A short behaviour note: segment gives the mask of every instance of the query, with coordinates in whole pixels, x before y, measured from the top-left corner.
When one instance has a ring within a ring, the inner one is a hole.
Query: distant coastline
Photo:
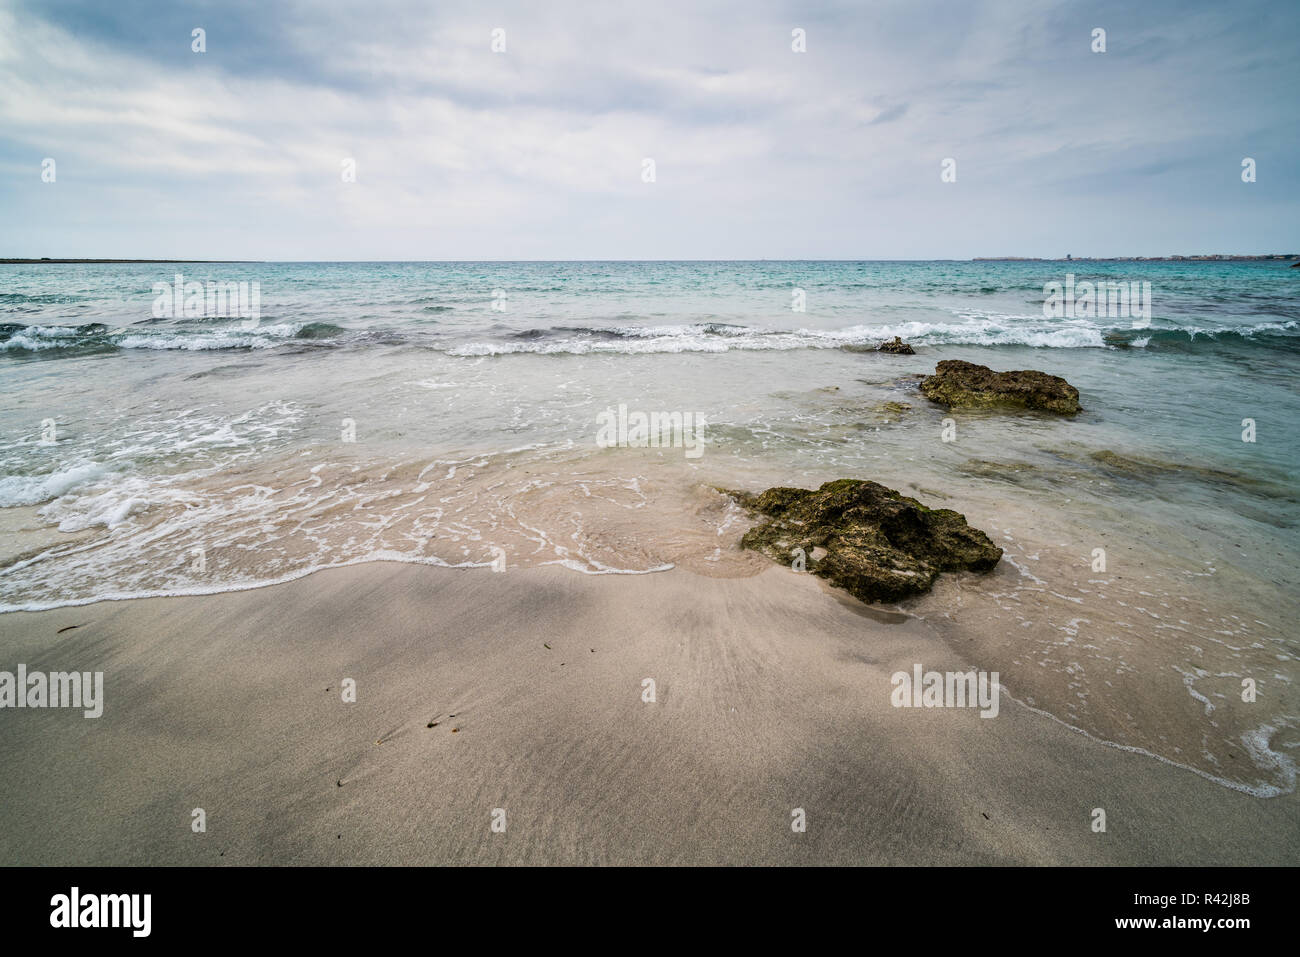
[[[0,264],[174,264],[226,264],[251,263],[259,261],[226,260],[191,260],[169,259],[116,259],[80,258],[43,258],[38,259],[30,258],[0,258]]]
[[[1047,257],[973,257],[970,262],[1007,262],[1020,261],[1033,262],[1037,261],[1052,262],[1176,262],[1193,261],[1197,262],[1240,261],[1281,261],[1300,260],[1300,253],[1284,254],[1241,255],[1231,254],[1211,254],[1152,256],[1102,257],[1083,256]]]
[[[1283,254],[1240,255],[1236,254],[1204,254],[1157,256],[1119,256],[1109,257],[1075,256],[1053,257],[998,256],[973,257],[969,259],[898,260],[813,259],[771,260],[610,260],[614,262],[1090,262],[1214,262],[1237,261],[1300,261],[1300,253]],[[208,260],[152,259],[66,258],[43,258],[0,258],[0,264],[242,264],[290,263],[295,261],[265,260]],[[521,260],[520,262],[594,262],[607,260]],[[396,260],[393,262],[461,262],[448,260]],[[371,262],[389,262],[386,260],[341,260],[334,263]],[[487,262],[512,262],[499,260],[483,260]]]

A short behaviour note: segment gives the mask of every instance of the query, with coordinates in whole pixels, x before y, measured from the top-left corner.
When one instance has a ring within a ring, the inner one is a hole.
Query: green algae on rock
[[[886,401],[876,407],[876,411],[896,415],[901,415],[912,410],[912,406],[906,403],[902,403],[894,401]]]
[[[933,509],[875,482],[844,479],[826,483],[816,490],[775,486],[757,495],[721,489],[744,506],[768,518],[748,531],[740,543],[786,565],[801,559],[809,570],[865,602],[895,601],[928,591],[942,571],[987,571],[995,566],[1003,553],[985,533],[968,525],[963,515],[948,509]]]
[[[935,374],[922,380],[919,390],[932,401],[951,407],[972,407],[983,408],[1005,405],[1069,415],[1080,411],[1078,390],[1063,378],[1032,370],[996,372],[985,366],[959,360],[943,360],[937,364]]]

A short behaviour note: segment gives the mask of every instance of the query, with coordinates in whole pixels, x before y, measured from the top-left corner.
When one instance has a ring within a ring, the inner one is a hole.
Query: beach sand
[[[984,720],[976,710],[892,708],[890,674],[901,669],[959,670],[968,663],[922,620],[869,610],[805,575],[775,567],[749,578],[708,579],[682,569],[642,576],[586,576],[555,568],[453,570],[393,562],[326,570],[286,584],[209,596],[139,599],[0,616],[1,668],[104,671],[104,714],[88,720],[78,710],[26,709],[0,712],[0,862],[7,864],[1210,864],[1293,864],[1300,856],[1296,795],[1255,798],[1156,759],[1104,745],[1003,697],[999,716]],[[1092,832],[1093,808],[1105,809],[1106,833]],[[341,683],[356,681],[356,703],[342,701]],[[196,807],[206,812],[206,832],[190,829]],[[806,832],[790,828],[795,808],[805,809]],[[642,701],[644,678],[655,680],[656,702]],[[505,809],[505,833],[490,830],[496,808]]]

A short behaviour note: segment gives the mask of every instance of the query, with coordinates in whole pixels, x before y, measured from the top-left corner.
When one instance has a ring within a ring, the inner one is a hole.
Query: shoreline
[[[10,665],[105,672],[104,716],[93,720],[69,711],[9,710],[0,738],[8,770],[0,784],[8,825],[0,838],[0,859],[9,864],[827,863],[916,864],[1281,864],[1296,860],[1295,793],[1258,799],[1172,765],[1093,740],[1009,699],[992,721],[971,710],[891,708],[889,675],[916,662],[942,671],[967,665],[925,621],[829,598],[820,582],[773,568],[749,578],[708,579],[682,569],[642,576],[587,576],[556,568],[473,570],[373,562],[315,572],[286,583],[203,596],[133,599],[0,615],[0,632]],[[807,833],[792,833],[789,815],[799,806],[807,813]],[[1098,806],[1107,812],[1108,832],[1092,833],[1090,814]],[[356,680],[357,703],[340,701],[339,681]],[[494,808],[507,810],[506,834],[488,829]],[[207,833],[191,833],[191,811],[203,807]],[[657,701],[641,701],[643,678],[655,677]]]

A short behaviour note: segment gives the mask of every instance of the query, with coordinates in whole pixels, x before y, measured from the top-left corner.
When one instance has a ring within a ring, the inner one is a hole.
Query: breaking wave
[[[918,346],[962,345],[1067,348],[1155,347],[1162,345],[1189,345],[1226,339],[1300,342],[1300,324],[1293,320],[1240,326],[1173,328],[1116,326],[1088,318],[1051,319],[1038,315],[1018,315],[965,311],[955,313],[952,321],[912,321],[890,324],[860,324],[837,330],[794,329],[782,330],[713,322],[669,326],[555,327],[514,332],[502,338],[479,339],[454,345],[444,350],[450,355],[464,357],[500,356],[516,354],[625,354],[832,349],[867,351],[896,336]]]

